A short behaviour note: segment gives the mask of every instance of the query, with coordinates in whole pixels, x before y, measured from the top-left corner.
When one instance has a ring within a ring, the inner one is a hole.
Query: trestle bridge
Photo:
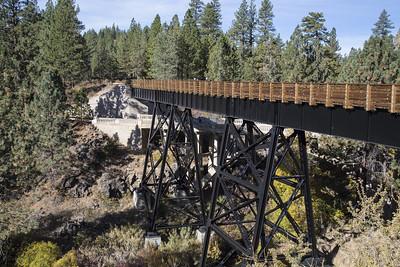
[[[400,85],[268,83],[158,80],[135,80],[132,84],[132,96],[137,99],[154,103],[143,174],[139,188],[135,191],[136,207],[148,211],[149,237],[160,229],[190,226],[204,232],[201,266],[209,264],[207,257],[212,234],[217,235],[229,245],[230,251],[219,264],[227,264],[234,255],[240,258],[243,264],[266,261],[271,257],[270,250],[278,235],[292,242],[309,244],[312,258],[319,258],[316,243],[308,168],[306,131],[316,133],[342,137],[400,148]],[[193,110],[226,118],[223,128],[216,134],[211,131],[198,134],[193,127]],[[290,207],[301,202],[304,209],[305,223],[296,221],[290,213]],[[270,130],[260,129],[259,123],[272,125]],[[283,196],[282,185],[290,189],[290,193]]]

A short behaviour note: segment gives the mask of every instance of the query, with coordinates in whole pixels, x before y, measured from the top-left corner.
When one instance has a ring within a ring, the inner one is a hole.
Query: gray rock
[[[125,179],[121,178],[114,178],[108,173],[103,173],[100,179],[97,181],[99,190],[103,195],[109,198],[121,198],[128,191],[129,187]]]

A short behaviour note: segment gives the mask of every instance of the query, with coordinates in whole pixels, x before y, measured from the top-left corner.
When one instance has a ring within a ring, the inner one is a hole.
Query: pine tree
[[[107,47],[107,42],[105,38],[100,37],[97,43],[95,52],[91,62],[92,76],[99,79],[113,79],[117,77],[118,71],[118,67],[116,59],[109,47]]]
[[[391,30],[395,28],[394,27],[389,15],[385,9],[381,12],[381,13],[378,20],[375,24],[375,26],[372,31],[373,31],[373,35],[377,37],[386,37],[391,34]]]
[[[360,79],[362,82],[379,83],[395,83],[400,74],[400,68],[398,64],[398,53],[395,51],[394,38],[391,32],[393,25],[389,18],[389,16],[384,9],[375,25],[375,26],[372,30],[372,36],[365,43],[360,55],[361,60],[360,69]]]
[[[203,79],[206,67],[205,49],[201,41],[201,38],[199,30],[193,17],[190,8],[186,13],[183,23],[180,40],[179,51],[180,64],[179,68],[182,72],[179,76],[184,79]]]
[[[263,0],[259,12],[258,26],[259,34],[258,45],[255,52],[255,63],[257,70],[257,79],[264,81],[271,82],[276,82],[281,80],[282,76],[282,49],[283,45],[282,41],[280,37],[275,35],[275,28],[273,22],[274,15],[272,10],[273,6],[269,0]]]
[[[400,28],[395,38],[395,43],[396,49],[400,50]]]
[[[248,45],[250,50],[251,55],[253,55],[253,49],[255,45],[256,41],[257,19],[258,21],[257,15],[257,11],[256,6],[254,2],[254,0],[250,0],[250,2],[248,14],[248,31],[249,41]]]
[[[202,35],[206,37],[211,45],[212,45],[211,40],[215,41],[216,39],[217,41],[222,32],[221,26],[222,24],[221,5],[219,1],[220,0],[213,0],[205,6],[202,18],[201,19],[201,31]]]
[[[30,110],[33,115],[32,120],[32,126],[36,141],[36,145],[33,151],[33,155],[36,160],[36,168],[43,173],[48,171],[51,169],[56,170],[65,155],[68,142],[69,131],[65,116],[65,108],[66,100],[65,91],[60,77],[53,73],[44,73],[37,87],[34,98],[31,104]]]
[[[152,64],[154,49],[157,36],[162,30],[161,17],[157,14],[152,23],[148,33],[148,37],[147,48],[146,53],[148,62],[146,63],[148,71],[149,70],[150,70],[152,66]]]
[[[284,64],[283,69],[283,80],[289,82],[303,82],[304,80],[305,74],[304,70],[307,63],[305,55],[303,52],[304,50],[305,44],[303,36],[302,37],[300,26],[297,26],[294,31],[285,47],[283,54],[283,60]]]
[[[15,185],[24,178],[29,183],[28,177],[17,177],[17,173],[26,170],[25,174],[35,173],[31,169],[30,163],[32,142],[28,130],[30,128],[29,113],[26,108],[33,94],[31,87],[33,83],[31,75],[34,61],[38,51],[38,47],[36,43],[38,32],[38,25],[41,17],[35,0],[4,0],[0,2],[0,114],[0,187],[7,185],[11,187]]]
[[[343,59],[343,63],[341,65],[340,71],[338,76],[337,81],[341,83],[361,83],[360,75],[359,70],[360,72],[361,60],[360,55],[361,51],[360,49],[356,49],[352,48],[348,56]]]
[[[260,43],[264,42],[274,36],[276,30],[273,23],[274,14],[273,13],[273,6],[270,0],[263,0],[261,4],[261,7],[259,11],[258,20],[258,29],[260,34],[259,37],[259,41]]]
[[[249,41],[248,20],[249,7],[246,0],[242,0],[241,4],[239,8],[235,13],[235,18],[232,25],[231,29],[229,31],[229,36],[236,46],[238,47],[239,55],[242,61],[250,54],[249,47]]]
[[[240,79],[240,73],[238,67],[238,56],[235,47],[231,45],[229,39],[224,35],[222,35],[210,51],[207,67],[207,72],[206,76],[208,80],[225,81],[232,81]]]
[[[3,76],[6,80],[5,82],[7,86],[14,87],[24,84],[25,89],[29,88],[32,82],[30,74],[34,59],[38,53],[38,47],[37,43],[38,33],[38,26],[40,19],[40,14],[36,0],[2,0],[1,5],[0,22],[3,26],[0,32],[0,59]]]
[[[203,14],[204,4],[202,0],[191,0],[189,4],[189,8],[191,11],[193,18],[195,21],[197,26],[200,27],[201,23],[201,18]]]
[[[256,49],[255,54],[255,64],[257,71],[257,79],[262,81],[271,82],[278,82],[282,80],[282,76],[283,60],[282,55],[283,43],[280,37],[279,36],[275,37],[271,37],[267,40],[259,44]]]
[[[40,72],[46,71],[53,71],[58,72],[65,85],[72,85],[86,77],[88,67],[88,57],[84,39],[80,33],[84,28],[82,24],[78,19],[78,14],[79,10],[75,5],[74,0],[58,0],[56,6],[53,6],[52,1],[49,0],[45,13],[41,29],[39,44],[40,50],[38,67],[40,68]]]
[[[127,34],[128,59],[128,63],[126,71],[130,78],[144,78],[146,75],[146,65],[147,60],[146,56],[147,42],[147,38],[145,34],[142,29],[141,25],[132,20],[131,26]]]
[[[179,64],[178,56],[178,52],[175,40],[173,36],[167,32],[165,31],[158,34],[155,45],[154,50],[152,67],[150,71],[152,77],[156,79],[177,79],[178,71],[178,62]]]
[[[336,82],[337,78],[339,74],[341,65],[340,66],[341,61],[339,52],[341,48],[337,39],[336,29],[334,27],[328,35],[328,38],[326,48],[325,47],[326,50],[323,61],[322,66],[325,72],[323,75],[325,81],[332,82]]]

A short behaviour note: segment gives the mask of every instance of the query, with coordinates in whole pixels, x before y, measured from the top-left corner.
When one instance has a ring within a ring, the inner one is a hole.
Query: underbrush
[[[351,206],[349,210],[353,217],[351,220],[342,224],[342,229],[336,232],[335,239],[340,241],[340,249],[333,262],[337,266],[372,267],[386,266],[389,267],[395,267],[399,266],[400,258],[400,224],[400,209],[395,214],[391,221],[384,221],[384,207],[388,201],[391,201],[385,189],[379,188],[374,196],[367,196],[362,188],[358,192],[360,200],[356,204]]]
[[[197,266],[199,260],[201,247],[190,230],[183,229],[180,231],[173,231],[167,234],[167,242],[163,242],[158,248],[152,247],[144,247],[144,230],[134,224],[121,227],[117,227],[91,241],[86,242],[79,250],[78,258],[79,266],[138,266],[159,267],[163,266],[172,267],[184,267]]]

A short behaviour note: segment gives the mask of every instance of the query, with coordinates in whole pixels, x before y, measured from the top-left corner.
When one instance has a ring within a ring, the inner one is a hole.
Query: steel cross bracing
[[[201,266],[206,266],[208,250],[212,231],[228,244],[232,251],[218,264],[222,265],[229,261],[229,256],[236,255],[242,259],[242,263],[265,261],[270,257],[269,250],[275,237],[279,234],[291,241],[298,243],[301,238],[305,237],[303,241],[309,243],[313,258],[317,257],[309,182],[305,132],[295,130],[289,131],[279,127],[273,127],[269,133],[265,134],[258,129],[253,122],[245,121],[240,127],[236,127],[232,118],[228,118],[225,125],[225,130],[219,155],[216,173],[213,178],[213,189],[210,209],[206,226],[207,230],[203,247]],[[294,219],[289,210],[292,205],[303,207],[306,215],[305,222],[298,222]],[[281,224],[285,220],[285,227]]]
[[[148,231],[155,232],[160,229],[181,227],[186,226],[198,227],[204,225],[205,215],[205,203],[203,199],[202,187],[200,179],[200,168],[196,136],[193,127],[191,110],[189,109],[182,111],[177,107],[172,105],[165,105],[155,102],[147,150],[146,154],[143,174],[139,189],[140,195],[144,197],[144,205],[149,215],[149,224]]]
[[[280,242],[274,239],[279,235],[295,243],[302,241],[309,243],[313,258],[317,257],[309,182],[305,132],[297,130],[286,130],[280,127],[274,127],[267,134],[260,131],[252,121],[245,121],[237,127],[233,118],[227,118],[221,144],[218,148],[218,161],[215,167],[216,173],[210,178],[200,176],[200,163],[197,147],[198,142],[193,127],[191,109],[181,111],[177,106],[155,103],[154,109],[142,180],[138,190],[145,200],[144,205],[149,215],[149,232],[155,232],[160,229],[190,226],[197,228],[201,226],[206,226],[201,265],[206,267],[208,250],[212,231],[223,240],[232,249],[219,264],[229,263],[230,257],[235,256],[239,257],[245,263],[269,260],[271,244]],[[303,209],[306,215],[304,221],[297,222],[291,214],[290,209],[294,205]],[[211,198],[203,198],[203,189],[212,184]],[[205,214],[206,206],[208,211],[207,219]]]

